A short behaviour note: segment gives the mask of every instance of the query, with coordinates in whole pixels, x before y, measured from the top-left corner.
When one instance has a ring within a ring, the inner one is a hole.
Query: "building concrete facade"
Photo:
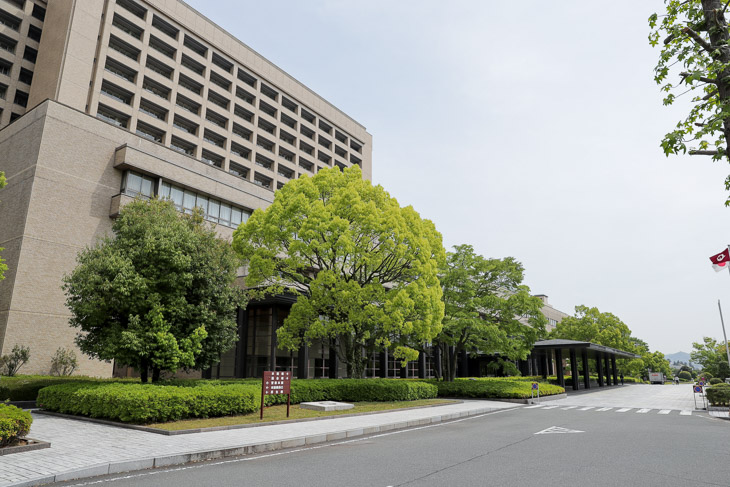
[[[257,208],[265,208],[273,201],[274,191],[293,178],[314,174],[322,168],[360,166],[366,179],[372,177],[372,137],[363,126],[180,0],[0,0],[0,170],[5,172],[9,185],[0,192],[0,246],[9,268],[0,284],[0,353],[8,353],[16,343],[31,347],[31,358],[22,373],[47,373],[56,348],[72,346],[76,331],[68,326],[69,315],[61,287],[62,277],[73,269],[77,252],[109,233],[118,209],[135,197],[168,197],[183,211],[200,205],[222,238],[231,238],[233,229]],[[112,365],[84,359],[79,374],[111,376]],[[220,362],[234,370],[244,366],[232,363],[242,354],[234,350]],[[276,313],[268,313],[269,327],[276,329]]]

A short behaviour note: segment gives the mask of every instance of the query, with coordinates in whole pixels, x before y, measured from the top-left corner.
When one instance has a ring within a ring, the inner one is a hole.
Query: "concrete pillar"
[[[337,341],[333,342],[329,349],[329,378],[333,379],[337,379],[339,375],[339,361],[337,355]]]
[[[558,349],[555,352],[555,359],[556,373],[558,382],[561,387],[565,388],[565,381],[564,376],[563,365],[562,350]]]
[[[545,351],[541,356],[540,358],[542,363],[542,374],[543,379],[547,379],[547,377],[549,372],[549,368],[548,351]]]
[[[604,361],[606,377],[606,383],[608,386],[612,385],[611,371],[610,366],[610,360],[608,354],[607,354],[605,355],[604,356]]]
[[[441,353],[441,349],[439,344],[434,344],[433,348],[434,360],[434,365],[435,373],[437,377],[443,377],[442,358]]]
[[[399,370],[399,377],[403,379],[407,379],[408,377],[408,371],[407,367],[403,367],[401,366]]]
[[[579,390],[580,384],[579,386],[579,381],[578,364],[576,350],[572,348],[570,350],[571,373],[572,379],[572,385],[574,390]]]
[[[246,309],[239,308],[237,317],[238,325],[238,331],[239,339],[237,343],[237,348],[235,370],[235,377],[240,378],[246,378],[246,364],[248,360],[248,313]]]
[[[380,378],[388,378],[388,353],[387,349],[380,352],[379,357],[380,368],[379,374]]]
[[[418,364],[418,377],[422,379],[426,379],[426,352],[424,351],[420,351],[419,353]]]
[[[597,353],[596,355],[596,359],[598,378],[598,383],[599,387],[604,387],[605,383],[604,380],[604,376],[603,357],[601,353]]]
[[[309,379],[309,350],[308,345],[304,344],[298,349],[297,366],[297,379]]]
[[[611,356],[611,360],[612,370],[614,380],[614,384],[618,385],[619,381],[618,377],[616,361],[616,356],[612,354]]]
[[[278,324],[278,308],[275,306],[272,307],[271,324],[270,347],[269,353],[268,370],[271,371],[276,371],[276,360],[277,338],[276,331]]]
[[[584,374],[584,384],[586,390],[591,388],[590,382],[589,365],[588,353],[586,349],[582,349],[582,359]]]

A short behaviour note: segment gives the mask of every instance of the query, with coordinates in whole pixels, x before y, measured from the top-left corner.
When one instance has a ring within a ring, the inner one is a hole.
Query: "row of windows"
[[[157,190],[157,179],[132,171],[125,171],[123,176],[121,192],[131,197],[153,198],[158,192],[160,199],[170,199],[179,211],[189,214],[197,207],[201,208],[205,219],[214,223],[229,227],[236,228],[250,216],[251,212],[236,206],[163,181]]]
[[[356,141],[343,132],[285,96],[278,91],[239,67],[237,71],[237,78],[253,88],[258,88],[262,95],[278,103],[285,108],[336,139],[356,152],[362,153],[362,144]],[[255,106],[255,96],[239,86],[232,90],[234,85],[231,80],[210,69],[208,79],[214,84]],[[117,13],[111,23],[136,39],[141,39],[144,29],[125,19]],[[148,45],[168,58],[175,59],[177,49],[151,33]],[[110,46],[138,62],[140,50],[113,36],[110,40]],[[178,40],[180,30],[154,13],[152,25],[174,40]],[[207,62],[208,47],[186,33],[183,40],[183,45],[194,53],[200,55]],[[196,74],[205,77],[207,67],[183,52],[180,59],[181,64]],[[116,2],[124,9],[143,19],[147,16],[147,9],[131,0],[125,0]],[[233,73],[234,64],[216,52],[211,53],[211,63],[229,74]],[[181,74],[181,85],[200,95],[202,84]],[[165,77],[171,78],[174,69],[155,60],[150,67]],[[207,100],[226,109],[230,106],[230,100],[215,93]],[[259,99],[259,109],[275,118],[279,109]],[[297,121],[286,114],[281,120],[295,129]]]

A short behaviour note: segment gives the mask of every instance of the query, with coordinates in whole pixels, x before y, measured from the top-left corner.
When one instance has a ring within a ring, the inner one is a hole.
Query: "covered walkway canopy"
[[[589,358],[596,361],[598,376],[598,387],[618,384],[618,375],[616,365],[616,358],[640,358],[640,356],[632,353],[588,342],[560,339],[537,341],[533,347],[532,358],[537,360],[537,369],[542,376],[546,378],[553,366],[554,357],[555,371],[560,386],[565,387],[565,380],[563,368],[564,359],[569,357],[570,361],[572,388],[577,391],[580,387],[578,364],[578,354],[581,358],[583,381],[582,386],[586,389],[591,388],[589,369]]]

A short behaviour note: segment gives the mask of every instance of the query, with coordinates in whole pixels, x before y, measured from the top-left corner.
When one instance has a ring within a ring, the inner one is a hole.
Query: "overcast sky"
[[[400,0],[316,1],[187,0],[189,4],[368,128],[373,137],[373,179],[400,201],[436,223],[447,248],[465,242],[487,257],[513,256],[525,264],[526,281],[533,293],[548,294],[551,305],[572,314],[576,305],[594,306],[617,315],[654,350],[670,353],[691,350],[691,343],[707,336],[723,339],[716,301],[722,298],[730,321],[730,275],[713,271],[708,258],[730,243],[724,184],[730,165],[695,156],[664,156],[658,144],[686,110],[686,106],[664,107],[652,72],[660,50],[649,47],[647,17],[664,6],[661,0],[461,1]]]

